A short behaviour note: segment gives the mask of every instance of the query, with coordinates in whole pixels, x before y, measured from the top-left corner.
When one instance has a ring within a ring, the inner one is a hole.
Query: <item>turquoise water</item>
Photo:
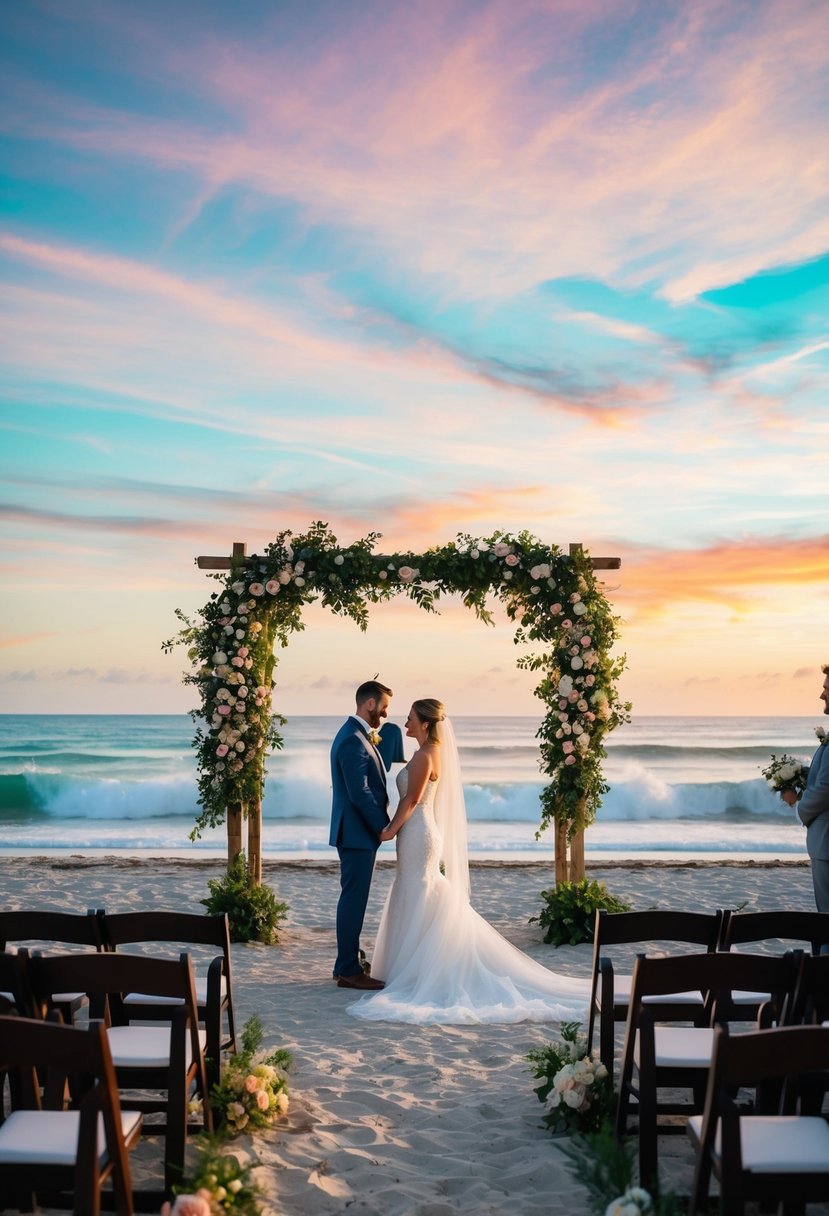
[[[26,851],[107,849],[139,852],[191,849],[187,837],[197,809],[192,723],[187,716],[0,715],[0,848]],[[669,856],[691,854],[805,855],[804,830],[794,823],[791,811],[768,791],[758,772],[772,751],[787,751],[808,760],[814,748],[816,718],[640,718],[616,732],[610,743],[606,772],[612,787],[588,836],[588,855],[623,857],[645,851]],[[534,718],[461,717],[454,720],[464,772],[471,853],[481,857],[549,855],[550,842],[535,842],[541,788]],[[285,727],[285,750],[271,756],[264,806],[264,850],[268,856],[328,856],[327,831],[329,804],[328,749],[341,717],[295,717]],[[224,839],[221,831],[207,835],[197,848],[220,849]]]

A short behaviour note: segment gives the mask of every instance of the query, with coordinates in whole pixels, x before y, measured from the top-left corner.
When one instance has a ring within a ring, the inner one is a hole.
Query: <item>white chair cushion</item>
[[[13,1111],[0,1128],[0,1164],[22,1164],[72,1166],[76,1159],[80,1116],[78,1112],[36,1111]],[[141,1112],[121,1111],[121,1122],[124,1139],[128,1138],[141,1123]],[[98,1157],[103,1161],[105,1154],[105,1142],[103,1120],[99,1115],[98,1134]]]
[[[741,1149],[744,1169],[757,1174],[772,1173],[799,1173],[812,1172],[829,1174],[829,1125],[821,1117],[779,1116],[741,1116],[740,1121]],[[696,1141],[701,1140],[702,1116],[694,1115],[689,1120],[689,1130]],[[719,1157],[721,1149],[720,1126],[715,1135],[715,1153]]]
[[[677,1068],[709,1068],[713,1046],[714,1030],[710,1028],[655,1026],[654,1032],[655,1059],[658,1067]],[[634,1062],[639,1069],[640,1044],[638,1032],[634,1050]]]
[[[165,1068],[169,1066],[170,1058],[170,1028],[165,1026],[155,1026],[151,1027],[131,1025],[110,1027],[107,1032],[113,1063],[117,1068]],[[186,1044],[186,1064],[188,1068],[191,1062],[190,1037],[188,1033]],[[203,1051],[206,1045],[206,1031],[199,1030],[199,1040]]]
[[[171,997],[166,998],[151,994],[131,993],[124,997],[124,1005],[138,1005],[142,1004],[161,1005],[180,1005],[184,1003],[183,998]],[[199,1005],[205,1005],[207,1000],[207,977],[196,977],[195,984],[196,998]],[[223,974],[220,978],[220,995],[223,1002],[226,997],[227,990],[226,983],[226,978]]]
[[[80,999],[86,999],[86,994],[81,992],[70,992],[68,993],[53,993],[51,997],[52,1001],[60,1003],[67,1003],[74,1002]]]
[[[731,999],[735,1005],[758,1005],[771,1000],[771,993],[765,993],[735,990],[731,994]]]
[[[703,1000],[700,992],[683,992],[674,994],[645,996],[643,1004],[687,1004],[697,1006],[702,1006]],[[614,974],[614,1002],[621,1005],[630,1003],[632,975],[620,974]],[[601,1005],[600,996],[600,987],[597,991],[597,1005]]]

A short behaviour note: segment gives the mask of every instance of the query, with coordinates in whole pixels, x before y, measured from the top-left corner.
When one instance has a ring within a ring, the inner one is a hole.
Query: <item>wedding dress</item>
[[[383,911],[372,963],[372,975],[385,981],[385,988],[350,1005],[347,1013],[363,1019],[421,1024],[458,1024],[536,1022],[583,1019],[589,999],[589,981],[557,974],[531,959],[506,940],[470,906],[465,816],[457,752],[447,719],[441,747],[443,774],[441,781],[428,781],[423,797],[397,835],[397,871]],[[408,789],[408,766],[396,776],[401,799]]]

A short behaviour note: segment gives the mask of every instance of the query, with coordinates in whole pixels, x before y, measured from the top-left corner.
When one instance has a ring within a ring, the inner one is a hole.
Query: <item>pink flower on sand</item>
[[[519,563],[519,558],[514,554],[511,553],[506,555],[505,560],[505,564],[511,567],[517,566]]]
[[[163,1216],[211,1216],[211,1206],[209,1200],[209,1191],[204,1194],[181,1194],[177,1196],[172,1207],[168,1202],[163,1204],[161,1211]]]
[[[218,757],[222,758],[228,754],[229,749],[226,744],[222,743],[217,748],[216,753]]]
[[[249,588],[249,593],[254,596],[261,597],[265,591],[265,587],[260,583],[252,583]]]

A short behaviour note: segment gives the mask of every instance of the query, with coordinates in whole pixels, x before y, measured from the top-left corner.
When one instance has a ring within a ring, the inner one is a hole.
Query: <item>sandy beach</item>
[[[287,1216],[318,1216],[348,1210],[387,1216],[445,1216],[454,1213],[588,1216],[587,1193],[566,1167],[559,1144],[539,1124],[541,1112],[524,1056],[529,1049],[556,1038],[556,1025],[436,1027],[367,1024],[345,1014],[354,994],[336,987],[331,979],[338,877],[334,863],[265,864],[265,879],[291,907],[277,946],[234,945],[236,1010],[241,1023],[254,1012],[264,1020],[267,1046],[286,1046],[293,1054],[290,1115],[268,1136],[236,1140],[234,1150],[254,1155],[263,1163],[257,1175],[267,1191],[265,1212]],[[69,856],[61,859],[24,857],[0,859],[0,902],[7,907],[46,907],[77,912],[94,905],[120,912],[152,907],[199,911],[208,878],[222,873],[218,863]],[[811,875],[806,863],[637,863],[590,868],[589,874],[636,908],[814,908]],[[504,936],[544,965],[570,975],[590,976],[591,946],[550,948],[527,919],[538,912],[538,892],[553,883],[551,864],[478,863],[472,867],[473,904]],[[662,1138],[660,1156],[665,1184],[687,1193],[693,1159],[683,1136]],[[364,943],[370,948],[393,866],[377,866]],[[142,1144],[135,1167],[137,1183],[149,1175],[158,1144]],[[809,1211],[829,1213],[829,1204]]]

